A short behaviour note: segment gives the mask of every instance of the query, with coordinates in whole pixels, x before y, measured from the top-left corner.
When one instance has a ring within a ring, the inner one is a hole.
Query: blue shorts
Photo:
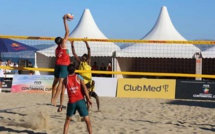
[[[68,75],[67,66],[63,65],[55,65],[54,74],[55,77],[58,78],[66,78]]]
[[[4,81],[4,77],[0,77],[0,82],[3,82]]]
[[[78,111],[80,116],[84,117],[89,115],[87,108],[86,103],[84,99],[80,100],[76,102],[72,103],[68,103],[67,108],[67,114],[65,114],[69,117],[73,115],[75,115],[77,109],[77,111]]]

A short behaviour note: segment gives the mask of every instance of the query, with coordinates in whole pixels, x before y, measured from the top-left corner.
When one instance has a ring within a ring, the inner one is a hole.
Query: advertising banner
[[[140,98],[157,98],[174,99],[175,97],[175,92],[176,80],[160,79],[118,79],[117,93],[117,97],[121,97]]]
[[[5,80],[2,82],[2,88],[11,88],[12,84],[12,80],[7,80],[3,79]]]
[[[116,97],[117,80],[116,78],[112,78],[96,77],[91,78],[95,81],[95,92],[98,94],[96,95],[103,97],[101,96],[106,97]]]
[[[14,75],[13,79],[11,92],[24,92],[43,93],[51,93],[52,85],[54,77],[53,75]]]
[[[215,81],[205,81],[187,80],[177,80],[176,83],[176,99],[196,99],[211,100],[215,100]]]

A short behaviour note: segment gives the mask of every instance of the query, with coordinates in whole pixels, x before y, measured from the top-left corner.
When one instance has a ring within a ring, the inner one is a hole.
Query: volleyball
[[[73,15],[69,13],[68,15],[67,13],[67,20],[69,21],[73,19],[75,17]]]

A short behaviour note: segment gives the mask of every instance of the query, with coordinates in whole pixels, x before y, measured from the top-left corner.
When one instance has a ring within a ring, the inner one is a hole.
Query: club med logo
[[[175,80],[171,80],[161,79],[163,80],[157,79],[133,79],[125,78],[127,79],[121,78],[123,79],[118,79],[117,93],[117,97],[121,97],[138,98],[165,98],[174,99],[175,97],[175,90],[176,82]]]
[[[141,91],[156,92],[161,92],[163,90],[166,92],[168,92],[168,87],[170,86],[166,84],[164,85],[157,86],[147,85],[137,85],[125,84],[124,86],[124,90],[127,91]]]

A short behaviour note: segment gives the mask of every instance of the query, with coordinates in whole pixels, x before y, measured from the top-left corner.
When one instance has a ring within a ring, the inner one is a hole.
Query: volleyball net
[[[87,53],[87,49],[84,41],[87,41],[91,49],[91,63],[92,71],[85,71],[77,70],[77,72],[90,72],[97,77],[111,77],[109,76],[128,78],[166,78],[170,77],[177,78],[208,78],[215,79],[215,41],[204,41],[198,40],[194,41],[160,40],[138,40],[116,39],[97,39],[75,38],[69,38],[67,44],[67,48],[69,51],[71,61],[77,65],[77,63],[71,51],[71,45],[70,41],[74,41],[74,45],[76,53],[80,58],[85,53]],[[11,39],[24,44],[37,48],[39,50],[35,52],[25,50],[27,51],[13,52],[1,52],[1,58],[5,60],[10,59],[20,66],[1,66],[0,68],[7,70],[32,70],[41,74],[53,74],[55,63],[55,50],[57,46],[54,42],[55,37],[44,37],[22,36],[10,36],[0,35],[0,38],[7,39]],[[18,43],[12,47],[19,47]],[[29,66],[30,62],[32,63],[32,67]],[[26,63],[25,60],[30,61]]]

